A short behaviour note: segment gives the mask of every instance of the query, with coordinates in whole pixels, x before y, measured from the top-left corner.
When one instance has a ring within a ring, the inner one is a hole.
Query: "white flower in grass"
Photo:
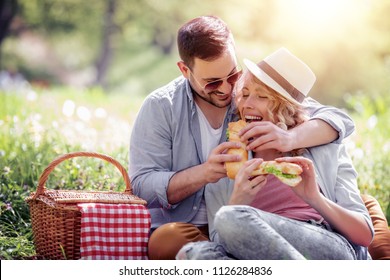
[[[390,150],[390,141],[389,141],[385,143],[383,147],[383,151],[385,152],[389,152]]]
[[[95,108],[94,114],[96,118],[98,118],[103,119],[107,117],[107,113],[105,109],[103,108],[97,108],[96,110]]]
[[[74,102],[70,100],[66,100],[63,105],[62,111],[65,116],[70,117],[74,114],[75,108],[76,107]]]
[[[376,126],[378,122],[378,119],[376,115],[373,115],[368,119],[367,124],[367,128],[370,130],[374,129]]]
[[[35,101],[37,98],[37,93],[33,90],[29,90],[27,93],[26,99],[29,101]]]
[[[352,157],[356,159],[363,159],[364,157],[364,151],[362,149],[358,148],[354,149],[352,153]]]
[[[59,128],[59,123],[56,121],[52,121],[52,127],[56,129]]]
[[[76,112],[78,117],[82,120],[86,122],[88,122],[91,118],[91,113],[89,109],[83,106],[79,106],[81,107],[78,107]]]

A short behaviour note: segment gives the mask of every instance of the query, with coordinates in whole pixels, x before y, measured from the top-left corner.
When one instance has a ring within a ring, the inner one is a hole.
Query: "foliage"
[[[8,93],[0,92],[0,172],[0,259],[19,259],[34,258],[34,252],[28,206],[25,202],[25,198],[36,189],[39,176],[54,158],[61,154],[82,150],[95,151],[110,155],[116,159],[125,167],[127,166],[128,144],[132,123],[142,100],[131,97],[131,102],[123,102],[130,98],[125,95],[105,95],[99,88],[81,91],[64,88],[57,88],[38,92],[29,89],[23,92]],[[365,95],[347,96],[345,101],[357,127],[356,133],[349,138],[346,143],[359,173],[359,186],[362,192],[375,195],[390,221],[389,203],[390,187],[388,180],[390,164],[389,150],[390,144],[389,109],[390,101],[388,97],[370,97]],[[119,172],[111,165],[98,159],[76,158],[64,161],[55,168],[50,175],[47,184],[47,188],[60,189],[124,190],[124,183]]]
[[[361,192],[370,194],[376,197],[381,203],[383,209],[386,214],[388,221],[390,221],[390,183],[388,179],[390,172],[390,125],[388,121],[390,118],[390,112],[388,108],[390,104],[390,99],[388,95],[384,96],[374,96],[359,94],[360,95],[346,97],[346,102],[356,123],[357,131],[347,142],[353,160],[359,174],[358,181]]]
[[[343,93],[362,90],[366,93],[387,90],[390,85],[389,72],[390,42],[389,38],[390,18],[386,16],[389,12],[390,6],[388,0],[372,1],[332,1],[276,0],[272,1],[240,0],[193,1],[185,0],[158,1],[154,0],[123,0],[95,1],[92,6],[88,1],[72,0],[18,0],[20,9],[11,27],[10,35],[1,46],[3,68],[13,64],[27,77],[61,83],[90,85],[96,74],[96,62],[102,60],[104,43],[110,51],[110,62],[107,70],[105,83],[108,92],[134,92],[143,95],[179,74],[174,64],[178,59],[175,44],[175,37],[179,26],[189,19],[201,15],[212,14],[220,16],[229,25],[235,37],[239,61],[246,57],[257,61],[280,46],[285,46],[309,64],[316,74],[317,80],[312,96],[324,103],[340,105]],[[106,4],[115,2],[115,8],[112,25],[105,27]],[[138,77],[146,74],[141,70],[146,68],[151,69],[152,64],[156,66],[154,71],[147,73],[149,79],[142,80]],[[169,64],[161,65],[161,61],[168,60]],[[104,40],[104,34],[110,35]]]

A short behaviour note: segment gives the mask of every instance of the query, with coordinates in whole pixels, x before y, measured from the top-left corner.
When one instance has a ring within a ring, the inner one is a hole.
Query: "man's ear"
[[[190,72],[189,68],[185,65],[183,61],[179,61],[178,63],[177,61],[177,67],[178,65],[179,69],[184,77],[188,79],[190,74]]]

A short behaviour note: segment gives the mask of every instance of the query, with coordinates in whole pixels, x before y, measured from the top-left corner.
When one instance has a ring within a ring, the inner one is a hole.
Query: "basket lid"
[[[31,195],[27,198],[27,202],[35,199],[41,201],[45,203],[54,205],[59,203],[62,204],[89,203],[99,203],[122,204],[140,204],[145,205],[146,201],[132,194],[118,192],[106,191],[99,191],[101,192],[93,191],[64,190],[50,190],[46,189],[43,194],[41,194],[35,197],[35,193],[31,193]]]

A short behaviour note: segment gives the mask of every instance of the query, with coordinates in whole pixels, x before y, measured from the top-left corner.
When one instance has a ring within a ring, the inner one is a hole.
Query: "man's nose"
[[[234,84],[233,85],[229,83],[225,80],[223,80],[223,82],[221,86],[220,86],[218,90],[223,93],[226,94],[231,94],[233,90]]]

